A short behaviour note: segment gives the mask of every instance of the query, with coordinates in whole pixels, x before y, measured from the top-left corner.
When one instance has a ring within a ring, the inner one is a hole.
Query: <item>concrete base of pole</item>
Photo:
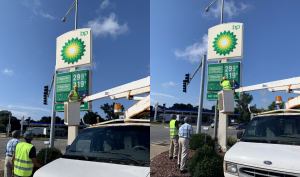
[[[67,145],[71,145],[72,143],[78,135],[78,126],[68,126],[68,140]]]
[[[223,152],[225,151],[226,153],[226,148],[224,147],[227,147],[227,129],[228,115],[226,114],[220,113],[219,116],[219,124],[218,129],[219,127],[218,136],[218,144],[223,148],[221,148]]]

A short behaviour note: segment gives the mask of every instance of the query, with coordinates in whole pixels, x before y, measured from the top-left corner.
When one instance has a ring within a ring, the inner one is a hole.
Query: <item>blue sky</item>
[[[1,97],[0,102],[0,110],[8,110],[12,111],[13,115],[20,119],[23,114],[26,118],[30,115],[34,120],[38,120],[43,116],[50,116],[52,105],[52,92],[49,98],[48,105],[43,105],[43,86],[51,84],[56,58],[56,38],[61,35],[75,29],[75,8],[70,12],[64,23],[61,21],[69,9],[74,0],[53,0],[49,1],[33,0],[22,0],[20,1],[7,1],[0,6],[0,17],[2,40],[0,44],[1,53],[0,78],[1,85],[0,88]],[[92,28],[93,32],[93,66],[87,67],[93,71],[93,93],[96,93],[147,77],[150,73],[150,1],[145,1],[133,0],[129,1],[117,0],[91,0],[87,1],[79,0],[78,11],[78,28]],[[93,101],[93,111],[98,112],[102,117],[106,117],[100,106],[106,103],[118,102],[124,105],[126,110],[137,102],[125,99],[113,100],[109,98]],[[63,113],[57,113],[57,116],[63,117]],[[81,112],[82,117],[85,112]]]
[[[205,12],[206,8],[213,0],[190,0],[186,1],[180,0],[151,0],[150,7],[150,38],[151,106],[157,102],[161,105],[165,102],[167,107],[171,107],[175,103],[189,103],[195,106],[198,104],[199,98],[201,72],[199,71],[187,87],[187,93],[182,92],[183,88],[182,83],[186,73],[193,73],[197,67],[198,63],[203,55],[207,53],[207,39],[208,29],[216,25],[220,25],[221,4],[222,0],[219,0],[211,6],[209,12]],[[300,2],[295,0],[287,2],[283,1],[230,0],[225,0],[223,23],[236,22],[244,23],[244,55],[243,59],[231,60],[229,62],[241,61],[243,65],[242,82],[242,86],[248,86],[268,82],[295,77],[299,77],[299,57],[300,23],[296,20],[300,15],[298,8],[300,6]],[[269,104],[274,101],[276,96],[282,96],[284,102],[290,97],[296,97],[296,94],[281,92],[270,92],[266,90],[248,92],[254,97],[251,105],[257,104],[257,108],[263,107],[266,109]],[[204,97],[204,107],[210,109],[215,103],[215,101],[207,101]],[[206,95],[206,88],[207,76],[205,76],[205,90],[204,94]],[[217,62],[206,62],[208,64]]]

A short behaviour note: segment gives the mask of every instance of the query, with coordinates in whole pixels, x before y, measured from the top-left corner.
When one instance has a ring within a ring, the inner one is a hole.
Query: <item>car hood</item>
[[[150,167],[143,167],[127,165],[113,164],[110,163],[96,162],[70,159],[60,158],[44,166],[35,172],[34,177],[78,177],[87,176],[91,177],[106,176],[111,176],[134,177],[145,177],[149,176],[150,171]]]
[[[282,171],[299,173],[300,171],[299,158],[300,160],[300,146],[289,145],[279,144],[259,143],[247,142],[238,142],[228,150],[225,154],[224,160],[244,165],[247,165],[262,168],[277,170]],[[264,164],[264,161],[270,161],[273,163],[270,165]]]

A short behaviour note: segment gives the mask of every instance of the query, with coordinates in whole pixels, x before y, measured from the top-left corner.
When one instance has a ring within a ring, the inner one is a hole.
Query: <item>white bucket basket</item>
[[[234,91],[232,90],[223,90],[219,92],[218,93],[219,108],[219,112],[225,114],[233,114],[234,112]]]

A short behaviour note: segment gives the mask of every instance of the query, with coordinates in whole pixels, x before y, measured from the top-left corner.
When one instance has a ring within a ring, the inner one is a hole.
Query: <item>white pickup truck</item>
[[[69,176],[76,177],[112,176],[133,177],[150,177],[150,121],[141,119],[118,119],[97,124],[87,128],[82,131],[73,142],[62,157],[44,166],[35,172],[34,177],[65,177]]]
[[[254,117],[248,125],[244,133],[239,130],[237,137],[240,141],[230,148],[225,154],[223,167],[224,169],[224,175],[227,177],[262,177],[266,176],[271,177],[279,176],[286,177],[300,177],[300,110],[295,110],[291,113],[281,113],[287,110],[277,110],[281,112],[276,114],[273,110],[267,114],[261,113]]]

